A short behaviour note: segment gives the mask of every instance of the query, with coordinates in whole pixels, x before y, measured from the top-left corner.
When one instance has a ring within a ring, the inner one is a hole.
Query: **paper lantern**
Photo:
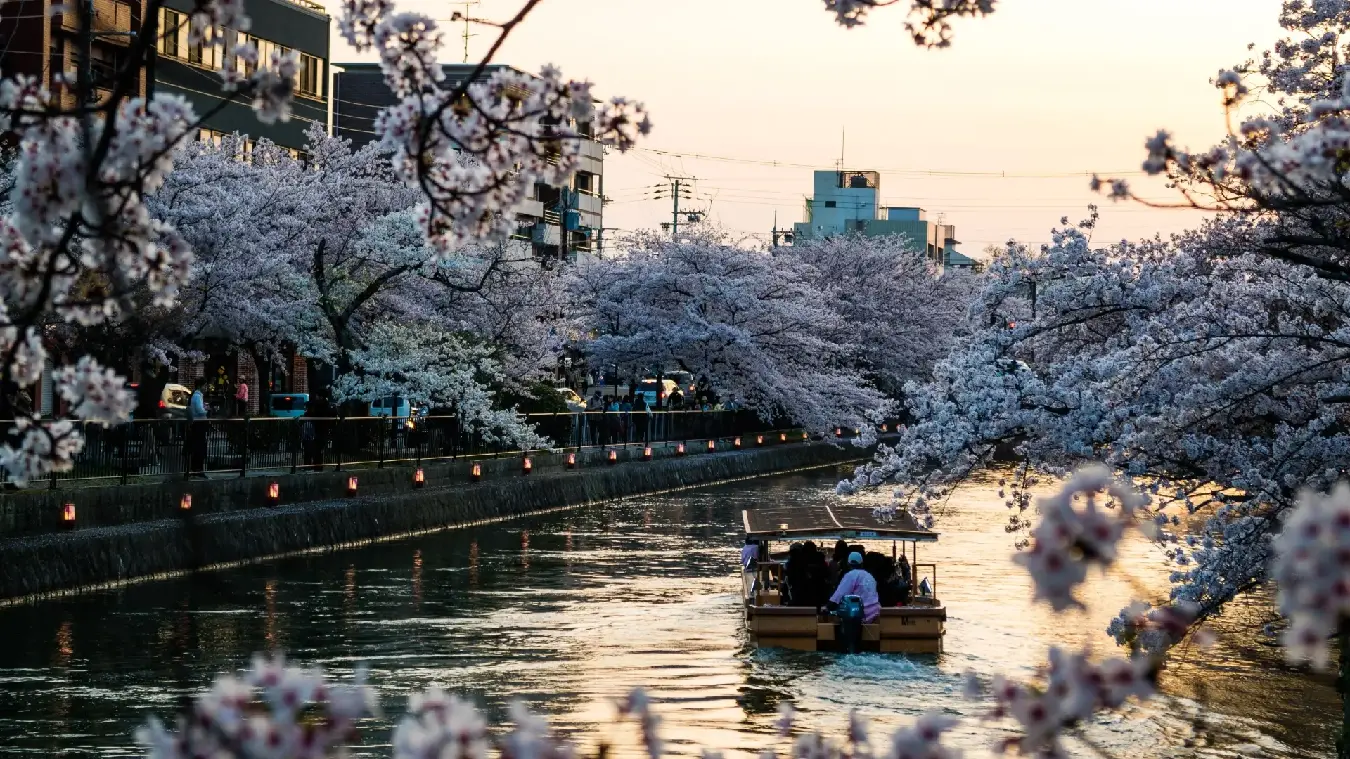
[[[471,468],[471,481],[476,482],[481,481],[482,471],[480,463],[474,463]]]
[[[527,475],[531,473],[533,466],[532,460],[529,456],[522,459],[522,474]]]
[[[62,524],[64,528],[69,529],[74,528],[76,521],[76,508],[74,503],[68,502],[62,506]]]
[[[275,482],[272,482],[268,485],[267,498],[270,505],[275,506],[279,504],[279,483]]]
[[[577,464],[576,453],[569,453],[566,460],[566,469],[575,469]]]
[[[711,439],[707,441],[707,450],[712,453],[716,448],[715,441]]]
[[[612,465],[618,463],[617,451],[612,449],[608,452],[607,459],[608,463]]]
[[[649,446],[644,448],[643,455],[643,461],[651,461],[653,456],[653,449]]]
[[[421,467],[415,470],[413,477],[413,484],[415,488],[420,488],[424,486],[426,481],[425,478],[425,472]]]
[[[685,444],[680,442],[677,446],[676,451],[677,456],[681,456],[685,455]]]
[[[347,479],[346,491],[349,496],[353,496],[357,493],[358,485],[358,477],[352,476]]]
[[[192,494],[182,494],[180,501],[180,511],[189,511],[192,507]]]
[[[733,447],[739,450],[742,446],[742,441],[740,437],[736,437],[733,441]]]

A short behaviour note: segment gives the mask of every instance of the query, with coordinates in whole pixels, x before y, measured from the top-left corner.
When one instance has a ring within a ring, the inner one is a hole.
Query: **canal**
[[[1026,575],[1008,561],[1014,539],[1005,533],[1006,511],[991,481],[973,482],[958,492],[940,523],[941,543],[920,548],[920,561],[940,561],[938,592],[950,609],[945,653],[939,656],[839,655],[750,649],[743,634],[736,571],[742,508],[773,502],[813,504],[830,497],[840,472],[827,470],[665,495],[433,535],[332,554],[309,556],[0,610],[0,754],[115,755],[134,753],[131,732],[152,711],[168,718],[184,696],[205,687],[216,673],[244,667],[254,651],[285,650],[291,658],[346,677],[357,663],[368,664],[386,716],[363,731],[368,756],[386,754],[389,730],[410,692],[435,684],[467,694],[499,718],[508,700],[522,698],[584,744],[606,735],[633,746],[631,731],[614,726],[612,702],[636,685],[649,688],[659,707],[671,753],[696,756],[700,745],[746,756],[775,743],[773,723],[780,702],[792,702],[806,725],[840,732],[853,706],[873,719],[875,737],[932,709],[974,716],[979,707],[960,698],[962,672],[1031,674],[1044,662],[1046,646],[1093,644],[1102,655],[1114,649],[1103,629],[1129,597],[1162,598],[1166,575],[1156,548],[1138,540],[1125,545],[1121,571],[1090,583],[1088,610],[1061,616],[1031,602]],[[1165,698],[1102,719],[1085,730],[1092,743],[1114,757],[1320,757],[1332,753],[1339,703],[1332,688],[1282,666],[1279,651],[1255,637],[1269,612],[1269,601],[1256,598],[1230,610],[1219,622],[1220,642],[1208,650],[1186,650],[1164,674]],[[1000,722],[970,721],[953,738],[976,757],[1010,731]],[[1093,750],[1075,744],[1073,753],[1097,757]]]

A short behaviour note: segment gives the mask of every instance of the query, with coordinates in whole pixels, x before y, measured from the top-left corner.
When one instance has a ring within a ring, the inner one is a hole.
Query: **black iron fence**
[[[124,482],[139,476],[188,476],[195,473],[304,471],[326,467],[379,466],[389,463],[500,456],[521,452],[517,448],[463,427],[455,416],[422,417],[252,418],[210,419],[194,422],[178,419],[139,420],[109,428],[86,423],[82,430],[86,441],[71,470],[52,477],[53,488],[59,480],[116,480]],[[790,426],[766,422],[750,411],[665,411],[522,414],[522,419],[558,448],[573,450],[592,447],[678,444],[685,441],[764,435],[776,443]]]

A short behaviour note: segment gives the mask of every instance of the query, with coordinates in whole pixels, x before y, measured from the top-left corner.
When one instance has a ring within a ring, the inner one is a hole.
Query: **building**
[[[256,42],[263,60],[275,49],[300,52],[300,67],[291,122],[262,124],[248,102],[231,102],[220,108],[224,96],[218,71],[223,51],[219,46],[188,44],[188,14],[194,6],[193,0],[167,0],[157,17],[158,38],[152,62],[140,69],[137,97],[152,91],[178,93],[190,100],[199,116],[206,116],[200,138],[214,138],[236,132],[254,139],[265,137],[297,152],[304,148],[304,133],[312,122],[328,127],[328,68],[330,19],[323,7],[307,0],[245,0],[245,6],[253,27],[243,38]],[[24,73],[52,86],[58,73],[73,78],[78,74],[78,15],[71,13],[50,13],[57,0],[14,0],[0,4],[0,72],[5,76]],[[94,38],[91,48],[90,74],[96,95],[108,92],[115,73],[126,64],[130,43],[143,27],[144,1],[92,0]],[[73,108],[75,93],[66,91],[64,106]],[[208,34],[223,35],[223,30],[213,28]]]
[[[870,236],[904,235],[916,244],[923,245],[926,256],[941,268],[950,257],[948,251],[961,259],[970,260],[955,251],[955,226],[929,220],[924,209],[916,207],[885,207],[880,204],[880,173],[873,171],[822,170],[814,172],[812,196],[806,199],[805,211],[806,221],[793,225],[794,242],[846,234],[858,234]]]
[[[581,166],[564,187],[536,184],[530,198],[518,212],[516,239],[530,244],[535,256],[543,260],[573,260],[579,255],[599,254],[602,246],[603,212],[603,148],[597,141],[586,139],[581,145]],[[335,63],[334,68],[333,135],[351,140],[353,147],[361,147],[375,139],[374,124],[380,111],[397,101],[385,82],[378,63]],[[475,64],[449,64],[443,66],[445,87],[458,87],[474,70]],[[508,67],[496,64],[485,67],[484,76]]]
[[[194,6],[192,0],[166,0],[166,7],[159,10],[157,56],[152,70],[155,90],[180,94],[190,101],[199,115],[208,114],[199,137],[212,140],[236,132],[249,138],[246,146],[261,137],[298,153],[305,148],[305,133],[314,122],[328,130],[329,121],[329,41],[331,20],[324,7],[308,0],[245,0],[245,9],[252,22],[251,30],[240,39],[256,42],[260,60],[267,60],[274,50],[299,52],[300,63],[290,121],[270,124],[261,123],[248,102],[231,102],[213,113],[224,99],[219,73],[221,49],[210,45],[188,45],[188,14]],[[222,29],[212,29],[210,35],[223,35]]]
[[[56,77],[64,73],[72,82],[78,75],[79,17],[77,13],[54,13],[53,8],[63,5],[55,0],[14,0],[0,4],[0,76],[24,75],[32,77],[54,90],[58,89]],[[141,25],[144,1],[124,2],[120,0],[94,0],[88,8],[92,13],[93,38],[90,48],[90,74],[95,97],[100,101],[109,94],[115,74],[125,62],[130,44]],[[77,106],[75,92],[63,90],[62,107],[71,108]],[[142,70],[134,96],[143,96],[146,91],[146,76]],[[68,5],[79,0],[69,0]]]

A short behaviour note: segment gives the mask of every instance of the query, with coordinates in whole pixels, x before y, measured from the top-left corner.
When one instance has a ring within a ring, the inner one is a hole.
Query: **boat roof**
[[[878,519],[872,506],[858,505],[823,504],[818,506],[768,506],[743,511],[743,521],[747,538],[775,538],[797,540],[867,539],[871,538],[916,541],[936,541],[939,534],[919,526],[911,515],[899,510],[886,520]]]

